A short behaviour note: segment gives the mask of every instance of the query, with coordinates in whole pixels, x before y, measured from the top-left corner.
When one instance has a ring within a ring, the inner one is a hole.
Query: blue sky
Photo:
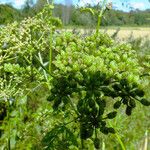
[[[150,0],[109,0],[107,1],[112,1],[113,5],[113,7],[114,7],[121,10],[128,11],[130,6],[135,9],[138,9],[142,10],[146,9],[150,9],[150,2],[149,2]],[[79,0],[53,0],[57,3],[63,3],[61,2],[65,3],[65,1],[72,2],[74,4],[79,4],[81,6],[85,5],[86,3],[95,4],[100,1],[103,1],[101,0],[80,0],[80,2],[77,1]],[[0,3],[9,3],[13,5],[13,6],[17,8],[21,8],[26,0],[0,0]],[[37,0],[33,0],[35,1]]]

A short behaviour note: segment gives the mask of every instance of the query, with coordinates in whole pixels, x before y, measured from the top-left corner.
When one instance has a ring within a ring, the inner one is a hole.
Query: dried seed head
[[[107,4],[106,8],[107,10],[111,10],[112,8],[112,2],[111,2]]]

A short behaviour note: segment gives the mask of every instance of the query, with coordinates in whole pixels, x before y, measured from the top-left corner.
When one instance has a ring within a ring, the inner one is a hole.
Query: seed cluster
[[[68,104],[71,98],[76,106],[77,114],[79,119],[80,127],[80,135],[81,139],[85,139],[93,137],[94,133],[98,130],[105,134],[111,133],[115,133],[115,130],[111,127],[107,127],[107,119],[114,119],[117,115],[117,109],[121,107],[121,105],[126,105],[126,109],[125,111],[127,115],[131,115],[132,111],[136,106],[136,100],[147,106],[150,105],[149,101],[145,99],[145,93],[141,85],[142,81],[140,76],[142,69],[138,62],[137,57],[134,50],[133,51],[129,45],[121,44],[117,44],[106,34],[101,34],[97,35],[93,34],[84,38],[83,36],[72,34],[71,32],[67,32],[59,35],[59,37],[56,36],[54,44],[56,55],[53,62],[54,66],[54,77],[52,81],[52,87],[50,96],[48,98],[49,101],[54,101],[53,106],[55,110],[61,109],[65,112],[64,106]],[[109,113],[105,112],[108,98],[113,99],[114,105],[113,103],[114,109]],[[99,139],[95,135],[94,142],[97,148]]]

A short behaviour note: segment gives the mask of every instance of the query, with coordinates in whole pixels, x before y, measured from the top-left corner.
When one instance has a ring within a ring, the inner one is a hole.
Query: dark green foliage
[[[150,105],[146,99],[148,94],[144,88],[144,81],[141,77],[143,73],[135,52],[128,44],[118,44],[106,34],[98,33],[85,36],[81,35],[77,35],[71,32],[54,33],[55,25],[61,24],[59,20],[51,16],[52,5],[45,7],[44,11],[33,18],[27,19],[20,23],[16,23],[1,29],[0,40],[0,50],[2,66],[0,69],[1,74],[0,77],[1,84],[0,89],[0,98],[4,99],[15,96],[14,110],[9,106],[8,116],[5,124],[2,124],[2,129],[4,129],[4,136],[2,136],[2,146],[5,148],[12,146],[12,149],[23,149],[25,144],[27,149],[74,149],[79,148],[84,149],[84,140],[92,140],[95,147],[100,149],[100,140],[98,139],[101,134],[114,134],[115,130],[108,120],[115,118],[114,124],[117,123],[117,116],[120,110],[126,108],[125,113],[129,116],[136,107],[136,102],[139,101],[144,105]],[[48,51],[54,51],[52,59],[47,57]],[[51,60],[53,64],[52,70],[46,66],[51,64]],[[22,35],[18,38],[21,27]],[[6,45],[4,43],[7,38],[8,40]],[[120,108],[117,112],[113,110]],[[109,123],[111,127],[107,127]],[[111,107],[113,104],[114,108]],[[9,40],[8,35],[10,36]]]
[[[135,57],[135,55],[129,55],[130,48],[124,45],[115,46],[112,40],[109,36],[100,34],[96,36],[95,34],[89,36],[82,40],[80,40],[80,37],[76,37],[74,34],[67,32],[69,33],[62,34],[57,39],[56,46],[60,45],[60,49],[63,49],[63,52],[59,51],[58,55],[56,57],[54,62],[56,75],[52,80],[53,85],[51,91],[56,97],[60,96],[60,100],[64,95],[68,99],[68,103],[63,103],[62,99],[57,106],[57,100],[54,100],[54,105],[59,109],[62,105],[66,105],[72,101],[75,105],[75,112],[78,117],[80,125],[80,137],[85,140],[92,137],[95,129],[100,129],[101,132],[105,134],[111,133],[115,133],[114,129],[110,127],[107,127],[107,123],[106,119],[114,119],[117,115],[117,111],[113,111],[106,115],[105,116],[105,112],[107,101],[107,97],[114,99],[116,98],[121,100],[114,102],[114,109],[120,108],[122,103],[126,106],[126,113],[128,116],[132,114],[132,109],[136,107],[136,97],[144,97],[144,91],[139,88],[138,84],[134,80],[134,75],[137,76],[137,73],[131,69],[134,69],[134,66],[130,66],[129,72],[127,71],[128,76],[119,78],[113,73],[108,72],[100,69],[110,64],[106,60],[112,61],[113,55],[121,55],[122,58],[122,53],[121,51],[126,49],[126,52],[124,52],[124,58],[131,57],[131,59]],[[120,70],[122,70],[122,66],[120,67],[114,60],[110,65],[111,68],[115,73],[116,69],[117,64]],[[122,62],[117,63],[128,63],[128,59],[123,59]],[[94,66],[99,61],[104,63],[99,63],[100,67]],[[132,71],[134,72],[133,78],[129,75]],[[107,49],[110,55],[110,59],[106,52]],[[81,48],[76,47],[79,43]],[[113,49],[109,50],[110,47],[113,47]],[[71,61],[67,63],[69,58]],[[139,64],[135,59],[135,63]],[[124,71],[120,71],[123,75]],[[93,50],[90,49],[92,45]],[[96,59],[100,59],[96,61]],[[55,91],[57,88],[57,92]]]
[[[21,12],[20,14],[19,10],[17,10],[11,6],[9,5],[0,4],[0,25],[5,25],[9,23],[11,23],[15,21],[18,21],[22,19],[21,16]]]
[[[55,126],[51,131],[47,132],[45,136],[43,137],[42,142],[43,148],[44,146],[46,150],[61,149],[69,149],[70,144],[77,146],[77,140],[76,138],[70,129],[62,125],[62,127],[60,124],[59,126]],[[63,137],[63,138],[60,137],[64,136]]]
[[[117,10],[110,10],[105,13],[105,19],[102,20],[102,26],[109,26],[113,25],[122,26],[127,25],[125,26],[149,25],[149,10],[141,11],[137,11],[125,12]],[[89,13],[81,13],[79,8],[77,8],[74,6],[72,6],[69,8],[61,4],[55,4],[55,8],[53,12],[53,14],[55,17],[59,17],[63,22],[64,25],[86,26],[94,27],[95,26],[97,22],[97,18],[91,14]],[[32,17],[39,13],[43,8],[46,3],[46,1],[39,0],[35,5],[30,4],[30,1],[27,1],[23,8],[20,10],[18,10],[8,5],[0,5],[0,12],[3,12],[1,16],[1,20],[0,24],[6,24],[12,22],[16,20],[21,20],[24,18],[28,17]],[[94,5],[94,7],[89,5],[88,8],[91,8],[95,10],[97,9]],[[68,19],[67,17],[67,11],[68,11],[70,15]]]

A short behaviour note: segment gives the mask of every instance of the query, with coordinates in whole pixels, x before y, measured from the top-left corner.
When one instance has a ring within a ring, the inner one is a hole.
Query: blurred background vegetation
[[[150,9],[145,10],[143,11],[136,9],[135,10],[131,9],[130,12],[124,12],[119,10],[113,9],[107,12],[106,11],[105,17],[102,22],[102,26],[149,26],[150,22]],[[0,24],[3,25],[10,23],[14,21],[19,21],[26,17],[31,17],[35,15],[42,10],[43,6],[48,2],[45,0],[39,0],[34,4],[32,0],[27,0],[23,7],[19,9],[14,8],[11,4],[0,4]],[[53,15],[60,18],[62,20],[64,25],[71,26],[91,26],[89,27],[95,26],[95,25],[97,21],[95,17],[94,17],[89,13],[84,14],[80,12],[80,11],[79,7],[72,5],[64,6],[66,5],[60,4],[55,4],[55,8],[53,12]],[[93,7],[97,10],[96,6],[87,5],[89,6],[87,7]]]

